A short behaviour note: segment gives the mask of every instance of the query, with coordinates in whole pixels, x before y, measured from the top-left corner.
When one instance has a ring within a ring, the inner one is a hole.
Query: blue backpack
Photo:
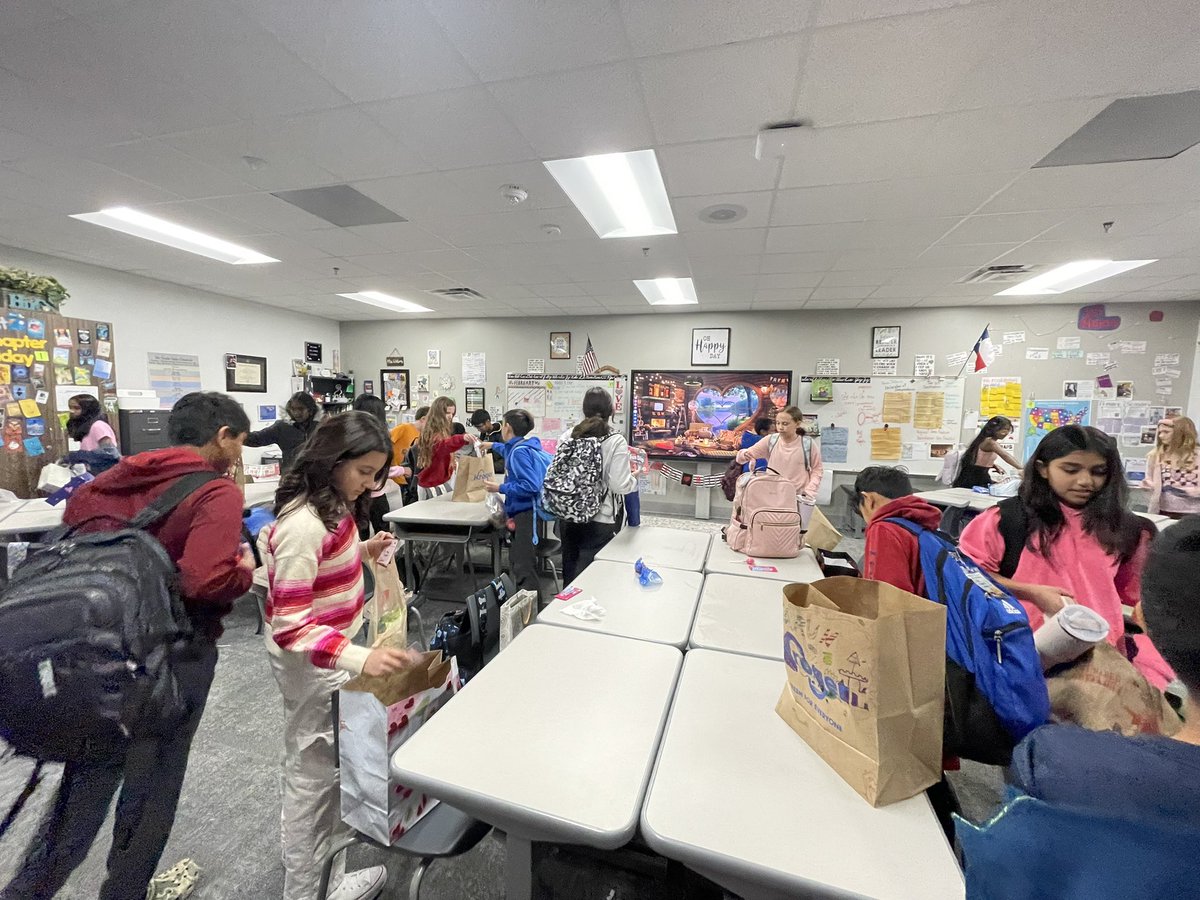
[[[1049,721],[1050,705],[1045,679],[1026,614],[1019,602],[960,552],[950,538],[905,519],[887,518],[917,537],[926,596],[947,608],[946,673],[946,698],[943,741],[945,753],[991,764],[1008,765],[1015,745],[1035,728]]]

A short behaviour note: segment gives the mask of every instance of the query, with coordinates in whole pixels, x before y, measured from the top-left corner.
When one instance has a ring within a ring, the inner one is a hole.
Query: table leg
[[[492,564],[493,576],[497,578],[501,576],[502,560],[502,546],[500,533],[498,529],[493,529],[491,536],[492,558]]]
[[[505,841],[506,853],[506,900],[532,900],[532,842],[507,832]]]
[[[407,581],[405,586],[410,590],[414,590],[415,586],[413,556],[413,542],[407,538],[404,542],[404,548],[406,572]]]

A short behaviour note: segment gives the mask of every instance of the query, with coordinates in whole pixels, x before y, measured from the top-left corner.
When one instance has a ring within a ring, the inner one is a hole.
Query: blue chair
[[[1200,889],[1200,832],[1185,825],[1156,819],[1134,819],[1057,806],[1023,794],[1010,801],[992,820],[978,826],[955,816],[956,831],[964,862],[967,900],[1128,900],[1135,897],[1194,897]]]

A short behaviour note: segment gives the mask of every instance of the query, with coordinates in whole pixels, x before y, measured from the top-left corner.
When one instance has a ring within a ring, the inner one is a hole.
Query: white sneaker
[[[373,900],[380,895],[387,881],[387,869],[383,866],[375,866],[352,872],[347,872],[337,887],[327,895],[327,900]]]

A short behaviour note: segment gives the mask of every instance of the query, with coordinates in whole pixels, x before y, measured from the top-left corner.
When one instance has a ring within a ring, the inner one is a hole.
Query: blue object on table
[[[624,502],[627,524],[633,527],[640,526],[640,495],[636,490],[634,492],[624,495]]]
[[[663,582],[661,575],[646,565],[640,557],[634,563],[635,572],[638,576],[639,582],[641,586],[646,587],[661,585]]]
[[[259,532],[268,525],[274,522],[276,518],[270,507],[257,506],[250,509],[244,515],[244,525],[252,538],[257,539]]]

